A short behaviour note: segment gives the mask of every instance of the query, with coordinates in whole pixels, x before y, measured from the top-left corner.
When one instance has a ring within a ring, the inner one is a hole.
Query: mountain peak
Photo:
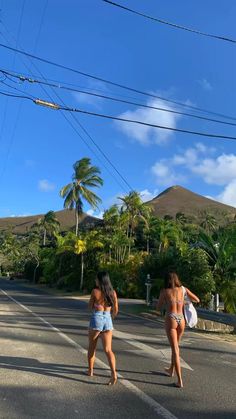
[[[208,198],[194,192],[179,185],[173,185],[162,192],[157,196],[148,202],[153,208],[154,214],[160,217],[167,215],[174,217],[177,213],[181,212],[189,216],[193,216],[200,219],[202,212],[207,211],[213,214],[217,218],[223,219],[226,214],[233,217],[236,213],[236,208],[230,206]]]

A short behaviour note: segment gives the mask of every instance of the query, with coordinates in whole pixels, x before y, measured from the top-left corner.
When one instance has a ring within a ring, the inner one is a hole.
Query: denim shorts
[[[94,311],[92,314],[90,321],[89,328],[89,329],[96,330],[100,331],[101,332],[112,330],[113,330],[113,326],[112,319],[110,311]]]

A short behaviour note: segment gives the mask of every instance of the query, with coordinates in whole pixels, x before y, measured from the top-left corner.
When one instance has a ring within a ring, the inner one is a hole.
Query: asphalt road
[[[103,418],[118,419],[122,418],[211,419],[230,419],[236,417],[236,400],[235,396],[236,380],[236,344],[192,331],[186,331],[181,347],[181,354],[183,369],[184,389],[174,388],[175,380],[164,375],[163,370],[168,364],[170,353],[161,321],[153,321],[120,314],[115,323],[113,348],[117,358],[117,365],[120,376],[118,384],[112,387],[106,385],[109,374],[106,359],[102,351],[100,341],[97,353],[96,376],[92,378],[86,376],[87,331],[89,316],[85,302],[68,298],[55,297],[38,290],[34,290],[16,283],[0,279],[0,313],[1,317],[0,348],[0,419],[13,419],[38,418],[42,419]]]

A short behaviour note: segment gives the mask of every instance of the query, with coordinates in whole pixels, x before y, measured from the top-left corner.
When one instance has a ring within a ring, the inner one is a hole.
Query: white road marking
[[[165,362],[170,363],[171,355],[171,350],[170,348],[162,349],[156,349],[138,341],[134,338],[137,336],[115,330],[113,332],[114,337],[121,339],[132,346],[142,351],[142,355],[146,353],[149,357],[153,357],[161,361]],[[193,371],[193,369],[181,358],[180,357],[182,367],[190,370]]]
[[[153,409],[156,414],[165,419],[176,419],[178,418],[174,415],[155,400],[149,396],[133,384],[128,380],[123,378],[122,374],[117,374],[120,379],[120,383],[126,387],[127,389],[131,391],[137,396],[144,402],[149,405],[149,407]],[[42,317],[38,315],[31,310],[26,306],[22,304],[14,298],[9,295],[6,291],[0,289],[2,292],[4,294],[11,300],[45,324],[51,329],[57,333],[62,338],[72,345],[76,350],[82,354],[87,356],[87,351],[80,345],[64,333],[58,328],[54,326]],[[96,363],[100,366],[106,370],[109,370],[108,366],[104,362],[97,358],[96,359]]]

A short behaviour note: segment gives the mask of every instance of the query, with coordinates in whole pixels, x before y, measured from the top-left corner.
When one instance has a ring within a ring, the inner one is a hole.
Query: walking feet
[[[180,381],[179,381],[176,383],[175,384],[176,387],[179,388],[183,388],[183,384],[182,380]]]
[[[173,377],[174,375],[174,369],[171,367],[167,368],[166,366],[165,370],[166,374],[170,377]],[[183,382],[181,378],[179,381],[178,379],[178,382],[173,385],[178,388],[183,388]]]
[[[117,376],[116,375],[112,375],[108,383],[108,385],[115,385],[117,382]]]
[[[89,369],[87,373],[88,376],[93,377],[93,370]]]
[[[173,377],[174,375],[174,369],[171,367],[167,368],[166,366],[165,370],[166,374],[170,377]]]

